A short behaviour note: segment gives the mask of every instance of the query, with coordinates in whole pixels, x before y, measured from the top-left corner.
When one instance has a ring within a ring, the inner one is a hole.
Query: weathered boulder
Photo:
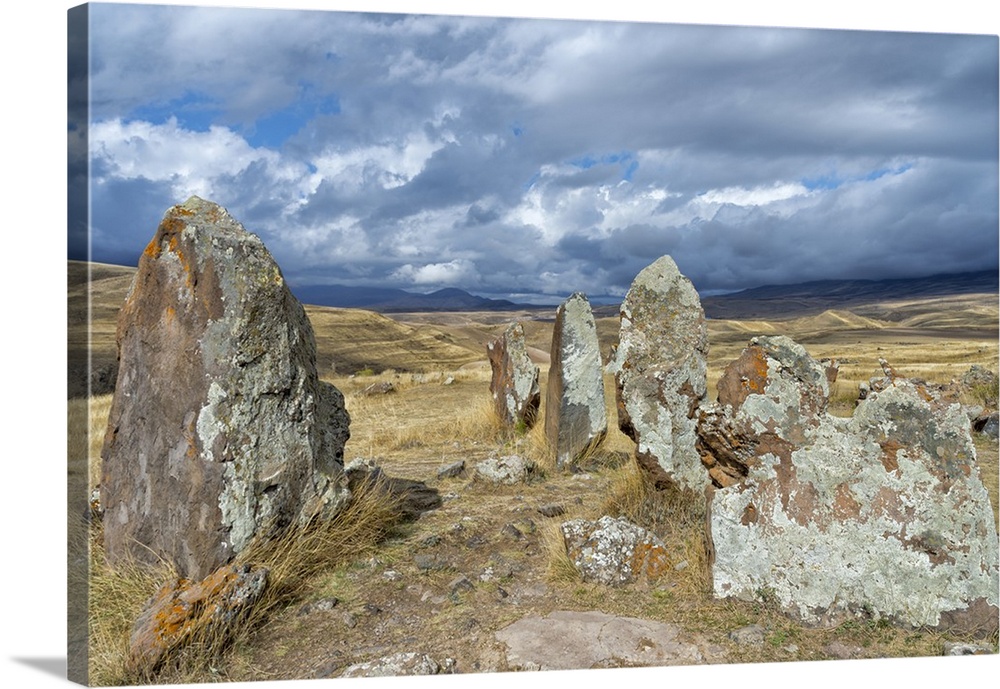
[[[504,456],[491,456],[475,465],[475,478],[499,485],[511,485],[527,481],[535,469],[534,463],[518,455],[508,455]]]
[[[637,582],[654,583],[671,568],[669,556],[663,544],[655,535],[623,518],[603,516],[596,521],[577,519],[564,522],[561,527],[567,554],[580,573],[584,581],[616,586]]]
[[[702,491],[708,482],[696,448],[696,430],[699,405],[705,400],[708,341],[704,312],[697,293],[690,281],[681,274],[671,257],[664,255],[636,276],[622,304],[619,343],[607,370],[616,376],[616,396],[620,429],[637,443],[636,460],[658,488],[672,484],[683,489]]]
[[[602,442],[607,432],[607,416],[601,358],[596,326],[590,304],[583,293],[574,293],[557,308],[551,347],[546,400],[545,427],[546,437],[555,451],[557,468],[562,468],[571,465]]]
[[[441,466],[437,472],[437,478],[440,479],[456,478],[464,474],[466,470],[465,460],[460,460]]]
[[[966,394],[979,400],[989,408],[996,409],[998,402],[997,396],[998,388],[998,377],[995,372],[977,365],[973,365],[962,376],[960,384]]]
[[[362,396],[371,397],[389,394],[396,392],[395,385],[389,381],[382,381],[384,382],[373,383],[362,390],[361,394]]]
[[[511,428],[521,426],[526,429],[532,428],[536,420],[540,403],[539,368],[530,361],[527,351],[522,323],[513,323],[502,334],[487,345],[487,353],[492,369],[490,388],[496,412],[504,425]]]
[[[825,412],[832,367],[812,360],[802,347],[784,337],[755,338],[720,382],[720,403],[704,412],[700,429],[707,464],[727,479],[715,483],[729,486],[710,492],[708,523],[714,592],[718,597],[767,598],[807,624],[835,624],[851,616],[871,616],[905,626],[924,626],[965,632],[996,633],[998,617],[998,539],[992,509],[981,479],[967,421],[959,404],[941,399],[932,388],[902,378],[888,366],[850,418],[837,418]]]
[[[131,675],[150,676],[170,653],[195,640],[205,643],[221,643],[228,639],[260,598],[267,584],[268,569],[254,569],[248,566],[226,565],[199,582],[181,578],[166,582],[148,602],[142,613],[133,625],[129,641],[129,652],[125,666]]]
[[[142,256],[129,293],[119,315],[117,334],[119,371],[102,452],[101,503],[104,509],[104,545],[112,563],[132,557],[141,562],[170,561],[182,576],[199,579],[231,560],[256,535],[322,514],[333,515],[348,498],[342,483],[343,447],[349,435],[349,419],[340,391],[317,378],[313,330],[300,303],[295,299],[261,240],[247,231],[220,206],[194,197],[168,211]]]

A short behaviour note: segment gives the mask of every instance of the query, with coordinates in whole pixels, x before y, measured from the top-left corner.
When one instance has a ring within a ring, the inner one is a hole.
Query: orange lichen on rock
[[[631,565],[633,576],[638,580],[644,580],[648,583],[654,583],[670,570],[670,560],[665,549],[662,545],[648,541],[637,544],[633,553]]]
[[[179,578],[165,584],[149,601],[144,611],[136,621],[130,637],[127,669],[132,675],[145,676],[155,670],[171,652],[198,637],[222,639],[228,635],[234,621],[258,600],[266,584],[267,569],[252,570],[249,566],[226,565],[199,582]]]
[[[738,409],[751,394],[763,394],[767,386],[769,378],[768,363],[768,356],[761,346],[751,345],[746,349],[741,357],[735,360],[728,365],[718,383],[719,403]]]

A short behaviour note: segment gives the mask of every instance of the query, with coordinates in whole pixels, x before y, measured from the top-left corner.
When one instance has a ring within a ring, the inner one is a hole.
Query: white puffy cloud
[[[463,258],[441,263],[433,263],[416,266],[408,263],[401,266],[394,271],[392,277],[405,283],[411,283],[415,285],[459,285],[474,286],[479,283],[479,275],[474,263]]]

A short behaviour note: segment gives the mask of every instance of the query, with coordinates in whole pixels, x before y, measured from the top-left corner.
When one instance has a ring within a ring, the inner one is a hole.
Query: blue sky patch
[[[900,175],[913,168],[913,163],[907,163],[897,167],[885,167],[877,168],[863,175],[843,176],[836,173],[801,179],[801,183],[810,191],[821,190],[825,191],[836,189],[848,183],[863,181],[874,181],[888,175]]]
[[[604,154],[600,156],[596,156],[589,154],[579,157],[567,160],[566,162],[575,167],[585,170],[589,169],[598,165],[612,165],[617,164],[621,166],[623,170],[621,179],[630,182],[639,165],[631,151],[623,151],[621,152]]]
[[[250,144],[256,147],[262,146],[277,149],[289,138],[299,132],[305,125],[319,116],[340,114],[340,103],[336,95],[320,95],[313,93],[309,84],[303,84],[301,97],[292,105],[257,120],[244,134]]]
[[[218,117],[223,111],[221,106],[208,96],[196,92],[188,91],[183,96],[161,103],[154,102],[138,107],[131,111],[126,119],[141,120],[156,124],[163,124],[173,117],[177,119],[179,125],[188,131],[207,132]]]

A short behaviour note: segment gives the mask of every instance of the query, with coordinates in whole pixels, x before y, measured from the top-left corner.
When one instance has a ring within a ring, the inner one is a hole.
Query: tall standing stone
[[[571,464],[603,441],[607,431],[607,417],[601,359],[595,321],[589,302],[583,293],[574,293],[558,307],[553,333],[546,399],[545,432],[551,446],[555,449],[557,466],[561,468]]]
[[[709,483],[696,446],[696,429],[699,406],[706,397],[708,341],[704,312],[697,293],[689,279],[681,274],[671,257],[663,256],[640,272],[634,280],[621,306],[620,339],[608,371],[615,373],[619,427],[637,443],[636,459],[659,488],[671,484],[682,488],[701,491]]]
[[[201,579],[232,559],[259,533],[340,509],[348,494],[342,483],[343,451],[350,421],[340,391],[317,378],[314,334],[301,304],[291,294],[279,269],[259,238],[248,232],[220,206],[194,197],[168,210],[141,258],[132,286],[120,313],[117,330],[119,372],[102,453],[101,502],[105,509],[103,542],[112,563],[131,557],[148,563],[163,558],[173,563],[182,577]]]
[[[527,351],[522,323],[514,323],[507,327],[504,333],[488,344],[487,351],[492,370],[490,389],[497,414],[505,426],[531,428],[536,420],[540,403],[539,368],[530,361]]]

